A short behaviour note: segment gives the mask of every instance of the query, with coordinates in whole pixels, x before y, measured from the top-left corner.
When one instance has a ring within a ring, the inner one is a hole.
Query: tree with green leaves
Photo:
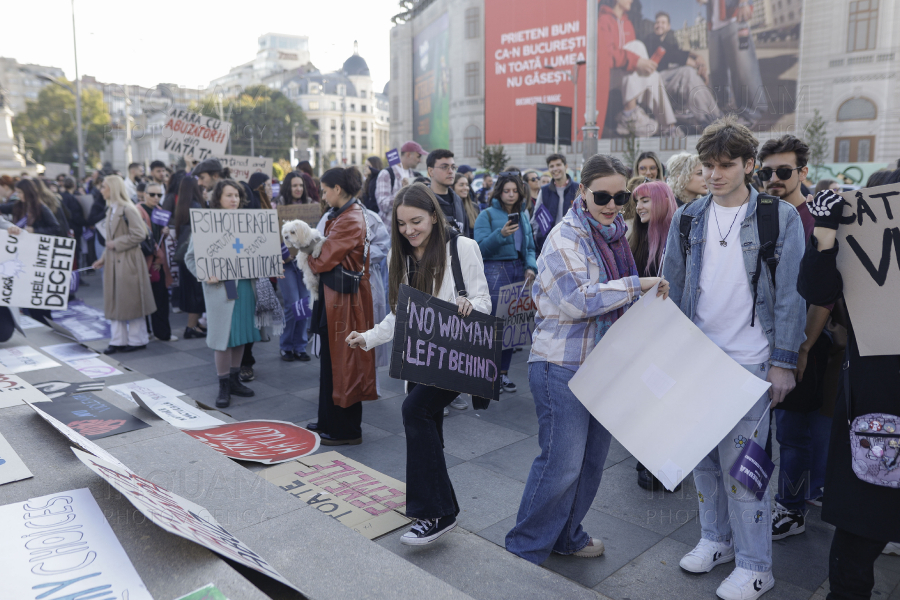
[[[206,97],[200,105],[194,105],[190,109],[205,115],[223,119],[232,123],[230,136],[231,146],[231,154],[237,155],[270,157],[274,160],[289,159],[295,131],[311,131],[311,126],[302,109],[279,91],[260,85],[249,87],[237,96],[226,98],[220,104],[215,96]]]
[[[14,135],[22,134],[27,148],[37,162],[55,162],[72,165],[77,159],[76,101],[73,92],[56,85],[44,86],[35,101],[28,101],[24,112],[13,118]],[[108,109],[99,90],[83,89],[82,94],[82,120],[84,135],[85,160],[87,164],[95,164],[99,159],[99,154],[106,144],[106,135],[109,129],[110,118]],[[62,81],[74,89],[74,83]]]
[[[814,109],[813,118],[806,124],[805,140],[810,150],[810,158],[809,163],[813,168],[813,173],[812,178],[818,182],[819,174],[827,159],[829,150],[828,139],[826,128],[826,122],[818,109]]]
[[[478,151],[477,156],[479,163],[482,167],[490,172],[495,174],[503,172],[510,159],[505,153],[505,149],[501,143],[496,146],[485,145]]]

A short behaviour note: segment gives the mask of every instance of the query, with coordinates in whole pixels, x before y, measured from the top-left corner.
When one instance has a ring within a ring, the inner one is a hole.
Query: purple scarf
[[[574,203],[572,210],[586,231],[590,232],[592,242],[591,247],[594,255],[601,267],[599,282],[604,283],[625,277],[638,275],[636,265],[625,235],[627,227],[621,214],[617,215],[613,223],[608,226],[601,225],[586,209],[584,199],[580,196]],[[598,343],[615,321],[624,314],[626,306],[595,317],[597,324],[594,342]]]

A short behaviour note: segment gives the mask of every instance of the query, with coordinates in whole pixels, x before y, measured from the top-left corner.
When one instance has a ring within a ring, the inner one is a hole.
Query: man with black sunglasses
[[[166,191],[161,184],[153,182],[146,185],[144,195],[144,201],[138,205],[139,209],[147,225],[156,250],[149,265],[152,290],[157,309],[150,317],[150,328],[153,335],[161,341],[177,341],[178,337],[172,334],[169,318],[169,297],[168,288],[172,282],[168,266],[165,261],[163,245],[161,246],[163,238],[169,234],[169,227],[153,223],[152,218],[153,211],[158,208]]]

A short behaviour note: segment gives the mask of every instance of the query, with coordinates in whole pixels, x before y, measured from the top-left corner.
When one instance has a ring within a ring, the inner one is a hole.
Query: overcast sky
[[[376,89],[380,90],[390,77],[389,55],[390,17],[399,12],[398,0],[340,0],[329,2],[302,0],[295,2],[229,2],[213,3],[197,0],[152,0],[141,2],[127,2],[108,0],[75,0],[79,66],[80,75],[91,75],[105,83],[134,84],[150,87],[162,82],[192,87],[206,87],[210,80],[227,73],[230,68],[252,60],[256,56],[258,36],[269,32],[308,36],[311,61],[324,72],[337,70],[353,52],[353,40],[359,40],[360,55],[367,60]],[[0,56],[15,58],[19,62],[61,67],[70,80],[75,77],[70,0],[33,0],[29,2],[8,0],[3,3],[2,14],[4,26],[0,38]]]

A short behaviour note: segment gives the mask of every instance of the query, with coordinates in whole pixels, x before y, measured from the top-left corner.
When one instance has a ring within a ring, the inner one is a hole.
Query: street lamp
[[[586,64],[586,60],[579,60],[572,67],[570,77],[574,85],[574,100],[572,125],[573,129],[572,135],[573,147],[577,142],[577,132],[578,110],[578,72],[580,66]],[[555,70],[557,68],[545,63],[542,68],[550,70]]]
[[[84,151],[84,140],[82,124],[81,89],[80,80],[76,80],[76,88],[74,91],[72,87],[47,74],[35,74],[37,78],[54,84],[64,88],[74,95],[76,100],[76,122],[77,142],[78,164],[78,180],[80,186],[85,176]]]

